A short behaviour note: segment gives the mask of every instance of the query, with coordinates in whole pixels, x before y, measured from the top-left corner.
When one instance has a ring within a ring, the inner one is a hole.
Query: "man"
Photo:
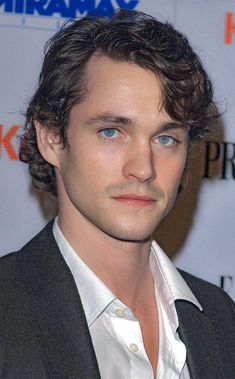
[[[120,11],[110,20],[103,18],[86,18],[69,23],[52,38],[47,47],[38,87],[27,110],[25,132],[22,138],[20,158],[28,163],[34,184],[58,198],[58,217],[22,249],[1,259],[0,378],[41,378],[122,379],[132,378],[231,379],[235,377],[235,309],[232,300],[221,290],[184,272],[179,273],[152,238],[153,232],[172,207],[180,187],[191,145],[202,138],[210,129],[215,113],[210,82],[198,58],[189,45],[187,39],[171,27],[139,12]]]

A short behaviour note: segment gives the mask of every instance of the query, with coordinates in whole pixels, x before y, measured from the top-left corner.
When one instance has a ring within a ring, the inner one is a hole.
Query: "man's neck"
[[[82,217],[77,217],[71,214],[69,218],[60,210],[58,217],[58,223],[61,230],[67,240],[80,257],[89,267],[107,286],[119,299],[132,309],[136,308],[136,304],[143,303],[146,296],[146,292],[152,288],[153,284],[152,275],[149,266],[149,256],[151,244],[151,240],[134,242],[132,241],[122,241],[109,236],[88,221]]]

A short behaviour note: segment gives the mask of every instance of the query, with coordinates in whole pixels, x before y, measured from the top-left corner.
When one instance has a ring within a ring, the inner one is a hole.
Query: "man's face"
[[[81,103],[74,106],[71,111],[68,129],[68,142],[69,146],[58,151],[58,165],[57,174],[60,205],[88,226],[92,226],[117,239],[133,241],[140,241],[150,237],[159,223],[170,210],[175,200],[185,165],[187,146],[187,128],[173,121],[161,106],[161,92],[159,83],[153,73],[134,64],[114,61],[105,57],[93,56],[89,61],[87,71],[89,93],[87,98]]]

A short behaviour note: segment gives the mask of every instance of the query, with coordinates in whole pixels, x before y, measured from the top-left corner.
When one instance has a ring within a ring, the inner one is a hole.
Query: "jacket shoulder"
[[[4,255],[0,257],[0,283],[8,279],[14,279],[16,271],[18,271],[20,265],[22,268],[22,264],[29,259],[33,254],[37,252],[40,247],[42,243],[47,237],[48,235],[52,235],[52,231],[53,219],[36,235],[21,248],[17,251],[12,252]],[[52,238],[50,236],[49,240]]]

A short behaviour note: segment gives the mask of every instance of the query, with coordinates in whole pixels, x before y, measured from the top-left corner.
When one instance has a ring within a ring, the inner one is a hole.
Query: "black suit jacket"
[[[73,277],[62,256],[54,239],[51,222],[38,235],[18,252],[6,255],[0,259],[0,378],[7,379],[98,379],[100,376],[95,354],[79,295]],[[193,305],[185,301],[177,301],[176,306],[180,324],[179,333],[187,348],[187,362],[192,379],[235,379],[235,306],[231,299],[221,290],[217,287],[181,271],[182,275],[204,308],[203,312]]]

